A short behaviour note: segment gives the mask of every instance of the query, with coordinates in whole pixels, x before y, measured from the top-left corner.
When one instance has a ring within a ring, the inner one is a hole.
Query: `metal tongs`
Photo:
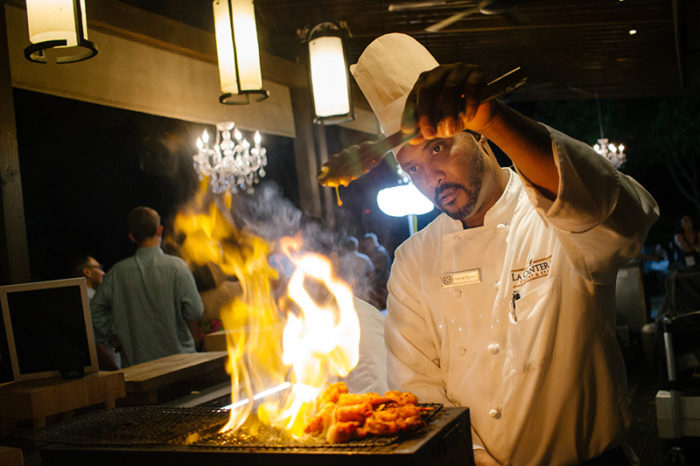
[[[392,148],[407,142],[417,136],[418,132],[404,133],[400,130],[395,133],[379,140],[354,145],[330,156],[328,161],[323,163],[317,177],[319,184],[329,187],[347,186],[351,182],[360,177],[379,164],[384,157]],[[527,79],[520,67],[518,67],[489,82],[482,91],[482,102],[486,102],[510,92],[524,84]]]

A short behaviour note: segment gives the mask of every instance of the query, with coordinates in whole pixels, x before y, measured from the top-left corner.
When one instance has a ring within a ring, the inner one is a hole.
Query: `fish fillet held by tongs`
[[[404,133],[398,130],[396,133],[375,141],[369,141],[354,145],[330,156],[328,161],[323,164],[317,176],[319,184],[329,187],[347,186],[351,182],[360,177],[379,164],[385,155],[394,147],[404,143],[416,137],[417,133]],[[483,90],[482,102],[486,102],[510,92],[525,83],[526,79],[520,67],[518,67],[488,83]]]

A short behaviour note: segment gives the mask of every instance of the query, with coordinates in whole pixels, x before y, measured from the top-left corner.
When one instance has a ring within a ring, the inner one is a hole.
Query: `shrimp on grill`
[[[375,436],[392,435],[420,428],[426,425],[426,421],[422,418],[423,413],[435,408],[418,406],[416,396],[407,392],[392,391],[386,392],[384,396],[374,393],[355,394],[349,393],[345,384],[341,382],[329,386],[319,397],[317,401],[318,412],[305,428],[305,433],[317,436],[323,436],[331,443],[340,443],[363,438],[369,435]]]
[[[414,404],[418,402],[417,397],[413,394],[409,392],[391,391],[387,391],[385,394],[386,398],[388,398],[394,401],[399,405]]]

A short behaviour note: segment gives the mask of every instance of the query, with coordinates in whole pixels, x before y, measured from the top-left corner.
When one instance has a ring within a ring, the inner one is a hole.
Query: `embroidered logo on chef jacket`
[[[515,269],[511,270],[511,277],[514,289],[515,288],[519,287],[533,280],[548,276],[551,266],[551,255],[548,256],[540,259],[530,259],[527,266],[523,268]]]
[[[441,281],[442,287],[449,287],[479,283],[481,282],[480,269],[472,269],[456,272],[445,273],[441,275]]]

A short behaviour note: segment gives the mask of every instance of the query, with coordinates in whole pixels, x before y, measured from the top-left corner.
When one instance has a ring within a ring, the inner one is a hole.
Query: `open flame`
[[[295,267],[287,287],[287,295],[276,302],[271,283],[278,278],[278,272],[267,262],[272,246],[244,229],[238,230],[228,214],[232,198],[226,197],[218,202],[211,202],[203,213],[204,195],[207,185],[205,179],[192,206],[179,212],[175,221],[176,234],[185,237],[180,249],[183,258],[192,266],[201,266],[212,262],[219,265],[225,274],[238,276],[243,293],[221,311],[221,318],[226,334],[228,357],[227,370],[230,374],[232,384],[230,418],[221,431],[240,428],[252,412],[256,400],[264,399],[258,407],[257,416],[263,423],[287,430],[295,437],[301,437],[307,420],[314,414],[315,401],[329,379],[335,376],[346,376],[358,362],[360,329],[350,286],[334,276],[332,263],[323,255],[302,251],[303,239],[285,237],[280,240],[280,249]]]
[[[296,267],[288,283],[287,295],[299,308],[300,312],[298,316],[289,310],[283,334],[283,363],[292,368],[291,379],[292,391],[282,409],[271,403],[263,403],[258,411],[260,419],[270,419],[272,425],[289,430],[294,437],[301,437],[309,415],[313,414],[316,399],[330,377],[337,375],[344,377],[355,367],[359,359],[359,343],[360,333],[359,322],[353,303],[352,291],[346,283],[333,276],[331,261],[319,254],[301,252],[302,239],[286,237],[280,240],[280,248]],[[309,279],[322,287],[314,299],[307,288]],[[318,303],[319,295],[327,297],[324,303]]]

